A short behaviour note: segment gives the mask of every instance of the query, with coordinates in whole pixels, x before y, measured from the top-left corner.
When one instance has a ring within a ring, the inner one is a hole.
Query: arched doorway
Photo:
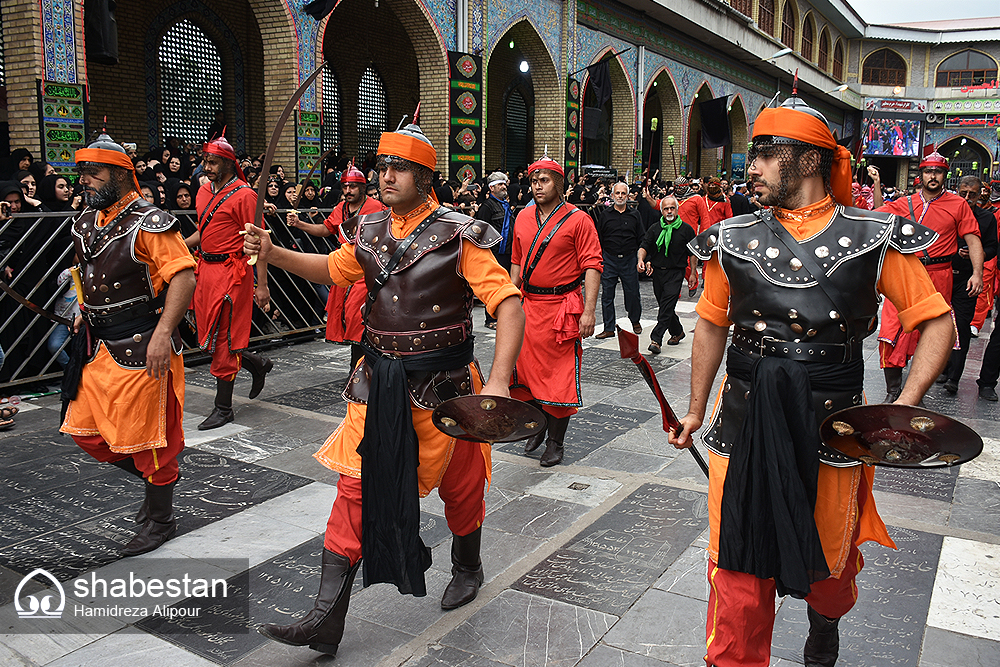
[[[485,129],[485,172],[501,169],[513,172],[526,166],[542,153],[547,143],[550,157],[562,162],[565,130],[565,87],[559,83],[551,56],[532,24],[525,18],[510,27],[497,41],[490,52],[486,74],[487,91]]]
[[[745,179],[745,155],[747,151],[748,131],[748,123],[745,108],[741,97],[735,94],[730,100],[728,115],[731,141],[729,146],[725,147],[722,178],[731,181],[735,179],[741,180]],[[741,157],[733,159],[734,154]]]
[[[635,98],[632,87],[626,75],[620,58],[609,56],[615,51],[610,46],[593,61],[608,60],[609,72],[612,94],[602,107],[596,129],[596,138],[589,141],[583,132],[588,122],[587,108],[595,109],[596,101],[589,75],[584,83],[583,105],[584,111],[581,122],[581,165],[594,164],[616,169],[619,176],[627,176],[632,165],[635,131]]]
[[[681,139],[683,130],[681,106],[678,94],[672,78],[668,70],[664,67],[655,76],[647,89],[644,108],[643,155],[647,162],[652,160],[651,174],[659,170],[659,180],[672,181],[683,171],[683,164],[679,163],[683,148]],[[657,128],[653,131],[653,121],[655,117]]]
[[[974,139],[962,136],[953,138],[940,146],[937,150],[949,161],[949,170],[946,188],[956,191],[960,180],[963,176],[973,175],[988,179],[992,158],[990,151],[984,146]]]
[[[705,177],[716,174],[718,170],[718,149],[714,148],[706,149],[701,148],[702,136],[701,116],[699,102],[707,101],[714,98],[714,94],[707,82],[703,82],[691,102],[689,114],[687,141],[687,171],[693,173],[696,178]]]
[[[394,129],[405,114],[410,120],[419,101],[421,104],[420,126],[438,151],[438,169],[448,169],[448,90],[436,83],[449,75],[446,53],[440,39],[417,3],[384,2],[377,5],[365,0],[342,0],[329,16],[323,38],[323,54],[336,72],[339,85],[341,116],[341,137],[342,155],[364,159],[362,148],[370,148],[372,134]],[[363,113],[372,90],[373,71],[384,92],[386,109],[375,114]],[[371,124],[373,117],[385,124],[375,129]],[[356,26],[346,31],[343,26]],[[382,47],[391,43],[392,49]]]

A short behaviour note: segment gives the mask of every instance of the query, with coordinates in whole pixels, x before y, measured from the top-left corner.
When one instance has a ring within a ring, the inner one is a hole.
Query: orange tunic
[[[167,427],[166,420],[168,391],[172,390],[183,409],[185,386],[182,354],[171,354],[170,373],[157,379],[147,376],[145,368],[122,368],[113,359],[101,341],[94,359],[84,366],[76,400],[70,402],[61,432],[79,436],[101,436],[113,452],[127,454],[167,446]],[[179,271],[195,267],[195,262],[178,231],[154,233],[139,230],[134,248],[136,258],[148,265],[152,286],[158,294]],[[98,221],[97,226],[106,225],[106,218]],[[168,377],[172,378],[172,384],[168,387]]]
[[[478,247],[463,239],[458,270],[490,312],[494,312],[503,300],[519,294],[506,271],[498,264],[490,250]],[[458,441],[439,431],[431,422],[431,411],[421,409],[411,403],[413,424],[419,441],[418,481],[421,498],[439,485]],[[361,458],[356,450],[363,437],[367,405],[352,402],[343,421],[314,456],[323,465],[342,474],[357,478],[361,476]],[[346,286],[363,279],[363,269],[354,254],[354,244],[346,244],[328,257],[329,273],[335,284]],[[430,212],[406,221],[392,215],[391,232],[398,239],[404,239]],[[488,479],[491,469],[490,445],[484,443],[480,445],[461,441],[461,446],[481,446]],[[474,388],[477,393],[482,389],[483,381],[478,364],[474,362],[470,367]]]
[[[839,577],[845,567],[855,526],[860,524],[856,545],[873,540],[885,546],[896,548],[878,514],[871,492],[874,479],[874,468],[866,466],[840,468],[820,464],[817,498],[814,516],[832,577]],[[917,257],[902,254],[891,248],[886,252],[877,289],[899,307],[901,322],[907,331],[921,323],[949,312],[949,306],[937,291]],[[729,284],[717,254],[705,264],[705,290],[696,307],[698,314],[715,325],[728,328],[732,324],[728,316],[729,300]],[[710,557],[717,562],[721,503],[725,478],[729,459],[709,452],[709,476]],[[799,222],[778,218],[795,239],[802,240],[820,232],[829,222],[836,208]],[[859,516],[858,505],[858,490],[863,483],[869,498]],[[720,409],[722,393],[720,386],[714,410]]]

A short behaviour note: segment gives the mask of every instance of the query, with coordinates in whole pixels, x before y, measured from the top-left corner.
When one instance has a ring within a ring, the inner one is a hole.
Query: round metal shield
[[[526,439],[542,431],[546,426],[546,418],[542,411],[527,403],[515,399],[496,396],[471,395],[452,398],[441,403],[432,413],[432,421],[436,428],[449,436],[475,442],[511,442]]]
[[[892,404],[875,404],[847,408],[829,416],[820,426],[820,436],[825,444],[845,455],[868,465],[921,469],[956,465],[972,460],[983,451],[983,442],[980,436],[968,426],[945,415],[918,407]]]

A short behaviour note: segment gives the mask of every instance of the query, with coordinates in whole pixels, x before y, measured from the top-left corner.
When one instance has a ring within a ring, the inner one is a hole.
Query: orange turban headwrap
[[[765,108],[758,116],[754,124],[753,137],[762,136],[775,136],[798,140],[813,145],[832,150],[834,154],[831,175],[831,183],[833,198],[839,203],[845,206],[853,206],[852,190],[851,154],[848,149],[838,144],[826,124],[820,119],[807,113],[790,108]]]
[[[134,166],[130,158],[123,152],[102,148],[82,148],[75,151],[75,163],[87,162],[91,162],[120,167],[131,171],[136,192],[140,192],[141,188],[135,174]]]
[[[384,132],[381,136],[377,151],[377,155],[388,155],[397,156],[434,170],[436,163],[436,151],[433,146],[415,137],[397,132]]]

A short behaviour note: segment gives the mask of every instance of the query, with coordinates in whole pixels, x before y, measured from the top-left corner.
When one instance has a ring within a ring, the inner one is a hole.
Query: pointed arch
[[[610,119],[606,118],[610,123],[608,166],[617,169],[620,175],[627,175],[631,167],[636,132],[635,123],[636,116],[634,91],[620,56],[610,58],[606,57],[615,52],[614,47],[609,45],[596,54],[591,64],[595,64],[605,59],[609,60],[609,72],[612,90],[616,91],[609,100]],[[587,94],[591,91],[589,74],[584,80],[581,98],[586,105]],[[583,140],[581,147],[581,164],[591,161],[587,149],[587,140]]]
[[[747,153],[748,129],[749,122],[745,105],[741,94],[737,93],[732,96],[729,107],[728,116],[729,120],[731,141],[729,146],[725,147],[723,162],[723,168],[726,172],[725,177],[732,178],[732,157],[733,153]]]
[[[661,180],[674,180],[683,170],[683,165],[679,163],[683,150],[683,112],[677,85],[672,72],[664,65],[651,78],[645,94],[645,111],[643,115],[645,121],[643,155],[646,160],[657,159]],[[654,116],[658,118],[657,131],[652,133],[651,120]],[[650,112],[659,109],[659,115],[655,116]],[[652,148],[655,141],[656,149]]]
[[[844,77],[844,53],[843,40],[838,38],[833,51],[833,60],[831,73],[835,80],[842,81]]]
[[[769,35],[774,36],[775,32],[775,19],[776,15],[775,0],[758,0],[757,9],[757,22],[759,29]]]
[[[800,53],[811,63],[816,62],[815,53],[815,42],[816,26],[813,12],[809,12],[802,21],[802,32]]]
[[[793,0],[786,0],[782,6],[781,17],[781,24],[780,41],[788,47],[795,49],[797,45],[796,43],[798,20],[798,14],[797,9]]]
[[[703,149],[701,145],[701,118],[699,102],[714,98],[715,94],[708,80],[703,80],[695,94],[690,101],[686,147],[688,171],[693,171],[696,177],[712,175],[716,174],[718,170],[718,164],[719,150],[715,148]]]
[[[503,168],[508,162],[508,141],[524,142],[524,147],[518,146],[511,155],[526,155],[528,164],[541,154],[542,146],[549,145],[549,155],[561,163],[564,159],[565,141],[565,85],[559,79],[556,66],[537,29],[530,19],[526,17],[511,25],[495,43],[489,54],[486,66],[486,107],[484,135],[485,169]],[[522,133],[519,128],[520,108],[518,98],[523,99],[528,128]],[[527,63],[527,72],[522,72],[519,65],[523,61]]]
[[[824,72],[829,72],[830,34],[828,29],[824,26],[820,34],[817,57],[817,65],[820,70]]]

